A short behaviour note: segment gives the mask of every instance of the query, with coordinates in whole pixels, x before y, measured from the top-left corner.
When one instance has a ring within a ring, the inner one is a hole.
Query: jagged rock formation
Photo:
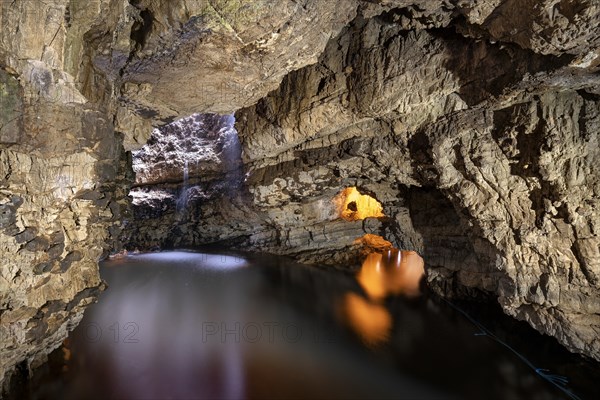
[[[600,118],[600,8],[592,0],[362,0],[196,1],[120,0],[35,2],[18,0],[0,5],[0,256],[0,379],[18,363],[36,364],[68,334],[100,285],[96,261],[110,250],[116,251],[123,226],[128,247],[187,246],[223,241],[244,248],[292,255],[305,262],[349,263],[360,253],[361,243],[354,240],[368,233],[382,235],[398,248],[419,251],[425,258],[430,286],[446,295],[497,297],[506,312],[559,339],[567,348],[600,359],[600,178],[598,173]],[[156,148],[138,155],[138,182],[133,181],[129,151],[143,147],[155,127],[196,112],[234,113],[241,146],[226,140],[229,120],[198,116],[194,130],[162,128],[192,153],[181,157],[157,136],[149,142]],[[341,220],[334,200],[344,188],[353,186],[381,202],[386,217],[352,221]],[[137,186],[132,218],[128,186]],[[184,186],[184,167],[187,160],[188,176]]]
[[[432,17],[422,13],[422,21],[406,20],[406,10],[394,10],[369,19],[359,17],[329,43],[318,63],[287,75],[280,88],[253,106],[236,113],[246,169],[248,199],[195,202],[191,214],[179,226],[173,221],[152,244],[157,246],[161,240],[174,245],[192,245],[236,238],[239,246],[292,255],[306,262],[332,263],[351,262],[357,254],[354,240],[367,233],[381,234],[401,248],[418,250],[426,259],[430,284],[444,295],[496,295],[507,312],[558,338],[570,348],[598,356],[599,309],[597,213],[598,174],[593,169],[598,157],[598,79],[594,65],[583,66],[577,57],[555,55],[543,46],[528,50],[514,44],[495,42],[503,38],[495,34],[485,38],[484,25],[472,39],[474,28],[466,21],[429,23],[433,29],[409,29]],[[342,188],[355,185],[383,202],[386,218],[355,223],[341,221],[331,202]],[[558,52],[587,53],[591,48],[565,47]],[[161,231],[160,217],[148,225],[147,232]],[[135,231],[133,243],[143,246],[144,236]],[[513,41],[525,47],[520,38]]]
[[[303,3],[262,1],[245,2],[220,0],[179,2],[104,0],[93,1],[61,0],[42,2],[19,0],[0,3],[0,180],[0,254],[3,260],[0,275],[0,381],[19,363],[34,367],[63,340],[80,319],[85,305],[94,300],[94,291],[101,286],[97,263],[110,250],[118,250],[117,238],[130,209],[131,159],[124,151],[139,148],[148,140],[153,126],[198,111],[231,111],[254,102],[276,87],[288,72],[314,62],[325,45],[356,13],[356,3],[311,0]]]
[[[465,294],[475,289],[496,295],[507,313],[529,322],[540,331],[556,336],[566,347],[600,357],[600,310],[598,214],[600,175],[594,167],[599,159],[598,140],[600,103],[597,68],[583,68],[570,57],[546,57],[516,46],[466,38],[455,33],[464,29],[406,30],[394,22],[397,11],[365,21],[358,18],[327,47],[319,63],[288,75],[278,91],[237,114],[244,158],[249,169],[254,203],[260,207],[289,207],[290,203],[306,201],[293,194],[301,192],[304,198],[333,192],[351,184],[374,194],[384,205],[385,214],[397,220],[382,226],[381,233],[400,247],[418,250],[427,261],[429,283],[443,294]],[[313,177],[309,182],[301,180],[300,173]],[[398,190],[396,196],[389,196],[390,187]],[[434,228],[447,223],[445,229]]]
[[[598,214],[600,175],[594,167],[599,159],[598,140],[600,103],[597,68],[583,68],[569,56],[549,57],[507,43],[500,44],[456,35],[465,27],[408,31],[394,21],[400,10],[367,20],[357,19],[328,46],[319,63],[288,75],[278,91],[237,114],[244,159],[250,172],[250,188],[255,206],[284,208],[307,197],[334,194],[340,187],[355,185],[373,194],[384,204],[384,212],[395,221],[382,224],[380,232],[397,246],[419,251],[427,261],[429,284],[445,295],[473,294],[473,290],[496,296],[506,312],[555,337],[571,349],[600,357],[600,310]],[[300,174],[313,177],[306,182]]]
[[[122,138],[114,132],[111,118],[99,108],[89,103],[77,88],[72,75],[65,71],[66,42],[70,39],[64,29],[65,5],[26,2],[1,3],[0,68],[0,255],[2,261],[0,276],[0,379],[18,363],[26,362],[31,367],[43,362],[46,354],[58,345],[81,319],[85,306],[93,301],[101,284],[97,264],[101,257],[107,254],[120,230],[120,218],[129,211],[127,171],[130,167],[122,145]]]

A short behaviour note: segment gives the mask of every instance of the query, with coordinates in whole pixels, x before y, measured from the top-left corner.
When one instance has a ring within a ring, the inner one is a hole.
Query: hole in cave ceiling
[[[241,162],[241,147],[235,126],[235,119],[233,115],[204,114],[194,114],[154,130],[151,137],[142,149],[132,152],[133,169],[136,175],[135,183],[130,193],[133,198],[134,204],[144,202],[148,197],[161,199],[174,197],[181,201],[189,189],[202,190],[202,185],[213,180],[230,180],[238,178]],[[235,182],[228,182],[232,188]]]

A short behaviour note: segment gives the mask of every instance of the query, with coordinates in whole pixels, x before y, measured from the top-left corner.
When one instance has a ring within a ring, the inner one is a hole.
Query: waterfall
[[[184,165],[183,176],[184,188],[187,188],[189,175],[188,168],[188,161],[186,158]]]
[[[233,167],[226,172],[227,190],[228,194],[232,197],[236,195],[243,180],[243,166],[241,162],[241,144],[235,126],[235,118],[233,114],[224,116],[222,121],[223,121],[222,135],[225,135],[227,143],[221,156],[224,164]]]
[[[188,161],[187,158],[184,163],[183,174],[183,184],[178,198],[176,203],[177,212],[180,213],[185,210],[187,205],[188,189],[189,184],[188,182],[189,178]]]

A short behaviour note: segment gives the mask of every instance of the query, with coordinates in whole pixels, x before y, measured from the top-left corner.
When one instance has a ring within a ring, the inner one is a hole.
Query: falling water
[[[185,210],[187,205],[188,189],[189,184],[188,183],[189,178],[188,163],[187,158],[184,163],[183,174],[183,184],[177,202],[177,212],[180,213]]]
[[[222,154],[222,162],[229,166],[233,166],[234,167],[227,172],[226,182],[227,181],[228,194],[231,196],[235,195],[243,179],[243,168],[241,162],[241,144],[235,126],[235,119],[234,115],[226,115],[224,118],[224,123],[225,127],[223,134],[227,135],[228,144],[225,148]]]
[[[186,159],[184,164],[183,177],[183,187],[184,191],[187,190],[189,177],[188,164],[188,160]]]

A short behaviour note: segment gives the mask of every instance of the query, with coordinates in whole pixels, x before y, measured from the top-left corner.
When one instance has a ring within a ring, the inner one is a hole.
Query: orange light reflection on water
[[[344,316],[348,324],[362,339],[369,346],[376,346],[386,342],[390,335],[393,320],[390,313],[382,302],[388,295],[402,295],[413,297],[420,295],[420,283],[425,273],[423,260],[415,251],[399,251],[395,249],[382,253],[370,253],[364,261],[360,271],[357,276],[358,281],[368,295],[368,299],[352,292],[346,294],[343,299]]]
[[[379,304],[373,303],[358,294],[350,292],[345,295],[344,300],[344,308],[346,312],[346,320],[352,329],[356,331],[367,345],[374,346],[387,341],[391,330],[392,322],[391,315],[385,307]]]
[[[412,297],[420,294],[419,284],[425,272],[423,259],[414,251],[403,251],[393,250],[386,253],[387,254],[374,253],[369,254],[363,263],[357,278],[359,282],[369,297],[373,300],[381,300],[389,295],[396,295],[401,294]]]

